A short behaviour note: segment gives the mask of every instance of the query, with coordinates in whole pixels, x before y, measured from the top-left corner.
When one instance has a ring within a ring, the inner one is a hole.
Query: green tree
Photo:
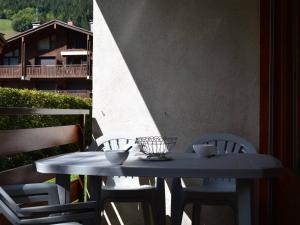
[[[44,21],[49,21],[55,19],[55,17],[52,12],[50,12],[46,14],[44,19],[46,20]]]
[[[88,29],[89,25],[88,21],[93,18],[92,17],[93,12],[92,8],[92,4],[93,4],[92,0],[0,0],[0,11],[4,10],[10,10],[9,14],[5,13],[6,16],[8,16],[7,18],[11,19],[12,15],[17,15],[21,11],[26,8],[38,9],[40,22],[45,22],[55,18],[67,22],[70,18],[76,26],[82,27]],[[35,15],[35,9],[34,12]]]
[[[12,17],[12,25],[15,31],[22,32],[32,28],[32,22],[34,22],[36,17],[35,9],[33,8],[25,8],[13,16]]]
[[[14,12],[12,10],[8,9],[4,9],[0,11],[0,18],[3,19],[9,19],[13,16]]]

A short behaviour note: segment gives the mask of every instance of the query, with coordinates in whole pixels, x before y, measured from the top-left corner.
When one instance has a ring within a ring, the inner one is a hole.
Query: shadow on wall
[[[194,138],[204,133],[211,132],[231,132],[245,137],[257,145],[258,141],[259,85],[259,1],[245,1],[241,2],[234,0],[221,1],[215,0],[185,1],[166,0],[162,1],[155,0],[101,1],[97,0],[103,15],[118,46],[136,84],[161,134],[166,135],[176,135],[180,138],[179,147],[181,148]]]
[[[110,51],[104,48],[106,39],[95,31],[94,38],[100,38],[98,43],[94,39],[95,47],[94,54],[99,60],[94,68],[94,102],[103,100],[107,102],[100,107],[96,103],[93,109],[100,124],[106,118],[110,123],[111,129],[132,129],[130,121],[134,121],[142,127],[146,122],[136,117],[140,110],[124,113],[121,109],[134,108],[135,100],[131,100],[132,105],[121,105],[128,101],[123,101],[132,88],[137,88],[152,119],[155,126],[161,135],[174,136],[179,137],[177,150],[183,151],[184,146],[200,135],[209,132],[230,132],[247,138],[257,146],[259,133],[259,1],[248,0],[244,1],[228,0],[224,1],[214,0],[183,1],[179,0],[137,0],[115,1],[96,0],[96,4],[100,9],[113,37],[121,56],[115,58],[125,62],[128,74],[118,67],[116,63],[106,59],[112,56]],[[216,224],[228,220],[228,214],[223,209],[212,212],[209,208],[202,221],[206,224]],[[135,86],[122,85],[123,76],[129,75]],[[212,218],[217,213],[219,221],[209,222],[208,215]],[[102,95],[108,92],[113,90],[106,100]],[[94,25],[97,30],[97,19],[94,13]],[[118,104],[107,109],[103,110],[108,104]],[[118,121],[122,121],[122,125],[117,126]],[[106,62],[101,64],[101,59]],[[128,94],[128,99],[133,96]]]

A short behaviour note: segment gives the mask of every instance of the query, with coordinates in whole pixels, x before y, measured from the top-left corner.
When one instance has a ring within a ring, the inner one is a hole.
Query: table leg
[[[58,186],[58,191],[60,200],[60,204],[63,204],[70,203],[70,175],[61,174],[57,174],[56,177],[56,183]]]
[[[102,181],[102,177],[96,176],[87,176],[87,185],[88,197],[88,201],[96,201],[97,203],[96,209],[97,207],[96,214],[96,224],[100,225],[101,223],[101,213],[103,206],[101,200],[101,193]]]
[[[237,208],[238,212],[237,219],[238,225],[252,225],[252,221],[251,206],[252,206],[251,197],[252,191],[253,181],[248,179],[238,179],[237,182]]]

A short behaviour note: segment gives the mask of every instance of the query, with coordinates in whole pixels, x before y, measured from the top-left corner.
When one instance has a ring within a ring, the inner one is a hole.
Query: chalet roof
[[[21,33],[6,40],[8,42],[9,42],[13,41],[22,37],[24,37],[38,31],[40,31],[44,29],[50,27],[55,25],[53,24],[64,27],[68,29],[83,33],[92,36],[93,34],[92,32],[83,28],[78,27],[73,25],[70,25],[64,22],[57,20],[52,20],[47,22],[46,22],[35,28],[33,28]]]
[[[0,44],[4,45],[6,42],[6,40],[4,38],[2,33],[0,33]]]

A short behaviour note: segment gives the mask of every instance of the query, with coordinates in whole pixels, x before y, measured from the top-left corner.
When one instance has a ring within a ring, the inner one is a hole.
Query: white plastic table
[[[238,208],[238,220],[240,225],[251,225],[251,189],[254,179],[278,176],[282,167],[281,162],[272,156],[268,155],[254,154],[232,154],[216,156],[211,158],[202,158],[190,153],[171,153],[170,156],[174,160],[166,161],[142,161],[139,156],[131,155],[124,164],[120,166],[111,165],[106,159],[103,152],[76,152],[40,160],[35,163],[37,171],[41,173],[54,173],[57,177],[57,182],[61,187],[61,192],[65,197],[66,203],[70,200],[69,196],[70,186],[69,180],[71,174],[87,175],[90,176],[90,182],[92,189],[89,189],[91,198],[95,200],[100,192],[101,187],[100,182],[102,176],[133,176],[166,177],[207,178],[233,178],[237,179]]]

